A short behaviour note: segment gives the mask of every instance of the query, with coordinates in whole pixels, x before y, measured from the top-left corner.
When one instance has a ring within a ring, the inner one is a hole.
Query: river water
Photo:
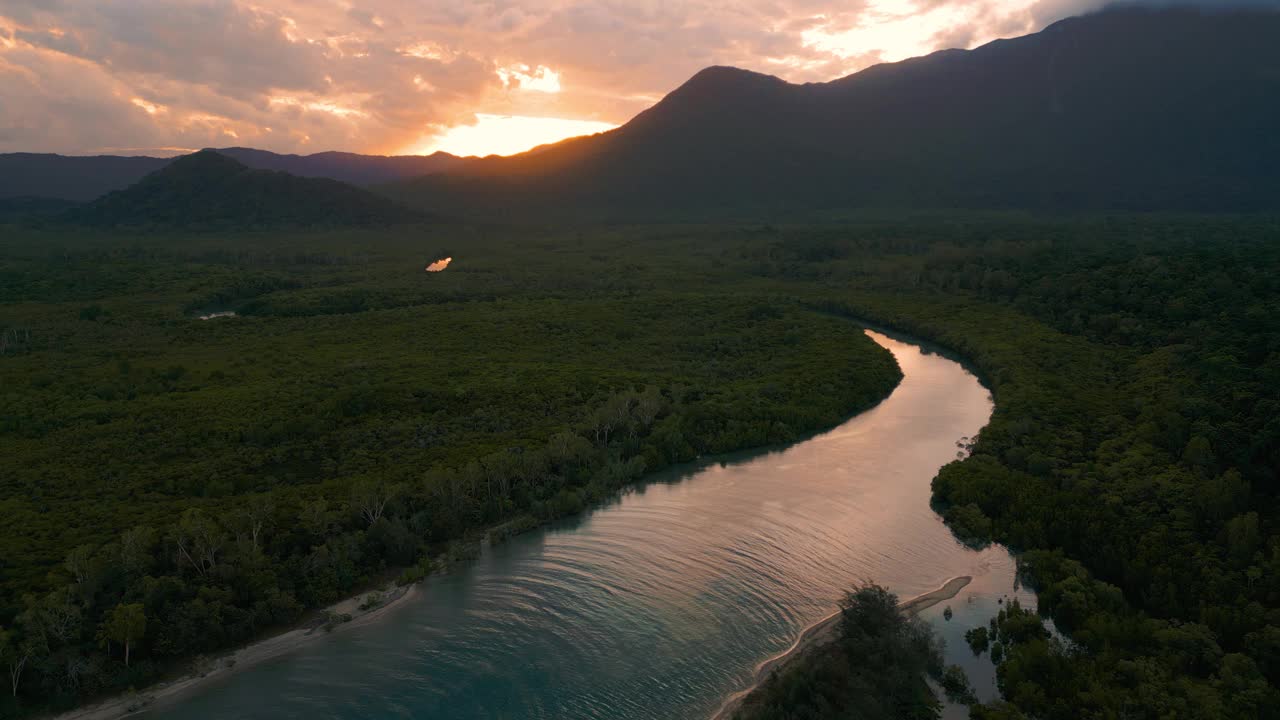
[[[952,601],[953,620],[943,620],[941,605],[924,614],[947,637],[947,660],[964,664],[983,698],[995,695],[991,664],[973,656],[961,639],[964,628],[985,623],[1003,596],[1014,594],[1014,561],[1002,547],[974,551],[958,543],[929,506],[930,482],[940,466],[956,457],[958,440],[976,435],[989,419],[993,400],[974,375],[956,362],[908,341],[868,333],[894,354],[906,377],[885,402],[830,431],[783,449],[742,454],[657,475],[604,507],[492,548],[463,570],[427,581],[418,596],[370,626],[332,636],[238,674],[175,704],[154,709],[147,717],[183,720],[285,718],[557,719],[662,720],[709,717],[726,696],[748,684],[758,663],[788,648],[804,628],[831,613],[843,591],[860,580],[874,580],[906,598],[935,589],[953,576],[972,575],[975,580]]]

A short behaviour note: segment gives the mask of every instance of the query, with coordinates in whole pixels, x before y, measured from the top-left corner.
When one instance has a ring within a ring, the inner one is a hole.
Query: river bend
[[[237,674],[192,696],[150,711],[148,717],[187,720],[293,718],[313,720],[366,718],[620,720],[662,720],[709,717],[727,695],[747,685],[757,664],[789,646],[805,627],[829,614],[843,591],[862,579],[876,580],[904,598],[932,590],[958,574],[975,578],[951,603],[960,613],[944,629],[952,663],[969,651],[956,641],[966,624],[983,624],[998,597],[1013,592],[1013,562],[1002,547],[974,551],[958,543],[929,506],[930,482],[940,466],[957,457],[957,440],[977,435],[993,411],[990,393],[961,364],[909,342],[870,331],[871,337],[894,353],[905,378],[884,402],[832,430],[780,450],[740,454],[654,476],[604,507],[488,550],[467,568],[426,582],[418,596],[368,627],[333,636]],[[966,662],[983,697],[995,692],[988,670]],[[925,617],[943,624],[938,607]]]

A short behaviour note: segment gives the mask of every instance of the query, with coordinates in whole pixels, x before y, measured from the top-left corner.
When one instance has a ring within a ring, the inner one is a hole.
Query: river
[[[756,664],[788,648],[804,628],[829,614],[844,591],[860,580],[874,580],[906,598],[932,590],[956,575],[972,575],[975,580],[950,602],[955,617],[944,621],[941,605],[923,614],[947,639],[947,661],[964,663],[982,698],[995,695],[991,664],[973,657],[962,641],[963,629],[985,623],[1002,597],[1015,595],[1014,561],[1002,547],[974,551],[957,542],[929,506],[930,482],[940,466],[958,456],[957,440],[976,435],[993,411],[990,394],[963,365],[914,343],[869,331],[873,339],[894,353],[905,379],[884,402],[832,430],[782,449],[745,453],[662,473],[591,512],[488,549],[465,569],[427,581],[418,596],[370,626],[332,636],[227,678],[180,701],[152,709],[146,717],[183,720],[293,718],[552,719],[666,720],[710,717],[727,695],[748,685]]]

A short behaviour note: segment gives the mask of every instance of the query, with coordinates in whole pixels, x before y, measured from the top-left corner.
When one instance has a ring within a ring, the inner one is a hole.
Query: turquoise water
[[[828,432],[784,449],[745,454],[662,474],[595,511],[490,549],[464,570],[425,582],[419,595],[367,627],[340,633],[227,678],[179,702],[153,709],[147,717],[168,719],[349,718],[477,718],[638,719],[707,718],[727,695],[748,685],[757,664],[789,647],[804,628],[829,614],[843,591],[860,580],[875,580],[906,598],[932,590],[956,575],[973,575],[975,582],[950,604],[964,620],[942,623],[939,605],[929,617],[946,631],[977,618],[980,607],[1013,588],[1014,562],[1002,547],[973,551],[956,542],[929,505],[929,483],[941,465],[957,457],[957,440],[975,435],[991,416],[989,392],[960,364],[905,341],[869,333],[896,356],[906,378],[882,404]],[[969,652],[962,641],[949,643],[948,656]]]

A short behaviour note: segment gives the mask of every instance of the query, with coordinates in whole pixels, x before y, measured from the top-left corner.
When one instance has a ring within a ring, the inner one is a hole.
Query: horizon
[[[879,64],[1036,32],[1059,20],[1103,7],[1103,0],[862,0],[828,9],[806,2],[752,3],[737,13],[695,7],[692,1],[645,13],[585,0],[511,6],[488,14],[481,8],[410,7],[396,0],[351,5],[339,14],[337,3],[310,4],[281,0],[250,6],[238,0],[149,0],[124,7],[94,7],[72,3],[45,10],[25,1],[0,12],[0,93],[17,101],[0,109],[0,151],[92,155],[179,156],[202,148],[241,146],[300,156],[329,150],[374,155],[514,155],[544,144],[618,128],[706,66],[726,65],[777,76],[789,82],[827,82]],[[206,43],[199,34],[208,27],[215,37]],[[52,89],[75,87],[72,98]]]

